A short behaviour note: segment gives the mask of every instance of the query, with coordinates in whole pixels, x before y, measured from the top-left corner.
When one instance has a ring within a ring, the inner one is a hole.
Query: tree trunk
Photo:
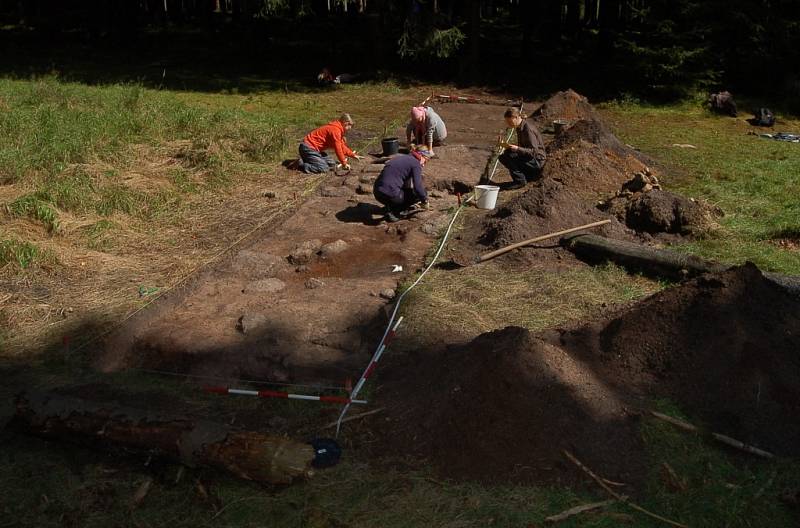
[[[246,431],[233,431],[226,425],[208,421],[159,415],[148,410],[121,407],[107,402],[96,402],[50,393],[28,393],[17,397],[15,404],[15,413],[8,425],[21,432],[117,452],[135,452],[149,456],[154,455],[193,466],[203,466],[224,470],[244,479],[265,483],[289,484],[293,479],[312,476],[311,463],[315,454],[313,447],[287,438]]]
[[[583,260],[593,263],[611,261],[633,271],[639,271],[652,276],[679,279],[695,276],[705,273],[716,273],[728,270],[730,266],[712,261],[705,260],[695,256],[679,253],[669,250],[652,248],[633,243],[610,239],[595,235],[583,234],[562,239],[562,244]],[[800,295],[800,276],[794,276],[768,272],[762,272],[763,276],[793,295]]]
[[[573,38],[578,33],[580,26],[580,0],[567,0],[566,32]]]
[[[466,65],[463,70],[466,74],[467,80],[471,82],[477,82],[480,74],[480,39],[481,17],[481,4],[480,0],[470,0],[469,9],[469,22],[467,36],[468,44],[469,48],[466,57]]]
[[[620,0],[599,0],[600,4],[599,9],[600,45],[601,49],[606,52],[610,52],[613,48],[619,26],[620,6]]]

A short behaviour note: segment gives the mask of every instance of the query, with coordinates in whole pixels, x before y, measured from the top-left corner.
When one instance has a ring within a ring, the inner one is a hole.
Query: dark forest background
[[[246,91],[248,76],[279,82],[311,82],[324,65],[337,73],[358,73],[369,79],[389,75],[428,81],[444,81],[487,86],[533,96],[569,86],[596,97],[634,96],[652,100],[674,98],[722,88],[790,103],[800,97],[800,4],[795,0],[227,0],[0,0],[5,75],[28,75],[54,71],[65,77],[94,82],[131,80],[180,88],[239,87]]]

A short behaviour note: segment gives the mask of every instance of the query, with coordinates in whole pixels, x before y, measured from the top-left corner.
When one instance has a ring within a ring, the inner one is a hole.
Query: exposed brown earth
[[[797,456],[800,436],[800,301],[769,281],[751,264],[713,276],[702,277],[655,295],[612,316],[570,328],[557,329],[535,335],[521,328],[511,327],[481,335],[467,345],[398,361],[381,395],[390,417],[386,441],[392,448],[431,461],[444,476],[489,481],[525,481],[565,483],[580,476],[565,460],[561,450],[570,450],[599,473],[611,479],[637,485],[645,476],[646,459],[636,422],[651,398],[669,397],[713,430],[786,456]]]

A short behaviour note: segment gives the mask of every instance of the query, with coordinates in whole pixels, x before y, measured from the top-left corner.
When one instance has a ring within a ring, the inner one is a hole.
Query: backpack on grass
[[[767,108],[758,108],[754,114],[753,124],[756,126],[769,127],[773,126],[775,123],[775,117],[771,110]]]

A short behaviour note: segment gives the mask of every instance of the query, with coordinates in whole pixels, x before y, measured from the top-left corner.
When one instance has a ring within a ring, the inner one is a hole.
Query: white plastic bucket
[[[494,209],[499,191],[499,187],[491,185],[478,185],[475,187],[476,197],[476,203],[478,208],[491,210]]]

